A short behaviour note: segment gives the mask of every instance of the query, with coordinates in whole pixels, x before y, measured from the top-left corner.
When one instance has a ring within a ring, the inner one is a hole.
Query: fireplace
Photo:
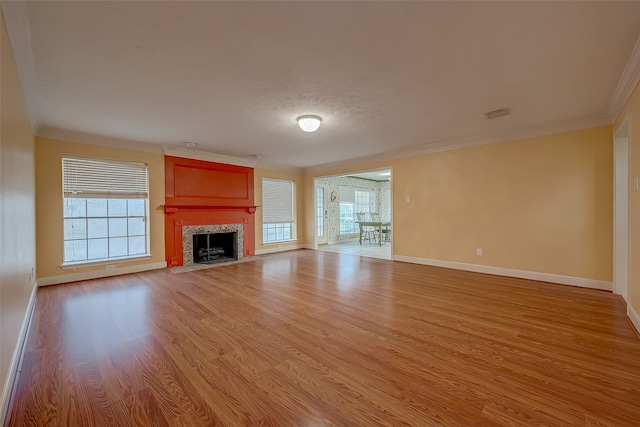
[[[237,232],[224,232],[222,233],[213,233],[195,234],[192,236],[193,240],[193,263],[200,264],[214,264],[224,262],[233,261],[238,259],[237,250]]]
[[[193,265],[193,234],[237,232],[237,259],[255,255],[255,212],[257,208],[254,204],[254,168],[193,159],[169,156],[165,156],[165,254],[168,267]]]
[[[194,264],[214,264],[243,259],[244,249],[244,224],[208,224],[210,225],[182,226],[183,260],[183,265],[186,266]]]

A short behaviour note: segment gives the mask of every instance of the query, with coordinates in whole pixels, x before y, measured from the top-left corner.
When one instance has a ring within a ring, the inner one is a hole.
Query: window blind
[[[294,184],[292,181],[269,179],[263,177],[262,184],[262,199],[263,223],[282,223],[293,222],[293,202],[294,198],[293,194]]]
[[[148,192],[148,174],[147,165],[143,163],[91,159],[71,158],[63,158],[63,193],[65,198],[112,198],[117,199],[128,198],[147,198]]]
[[[341,186],[339,187],[340,195],[340,202],[346,202],[355,203],[355,191],[353,187]]]

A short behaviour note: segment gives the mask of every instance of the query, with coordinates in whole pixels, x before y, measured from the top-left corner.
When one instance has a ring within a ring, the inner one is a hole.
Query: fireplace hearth
[[[213,264],[231,261],[238,259],[237,250],[237,232],[228,232],[224,233],[215,233],[195,234],[192,236],[193,240],[193,263],[200,264]]]

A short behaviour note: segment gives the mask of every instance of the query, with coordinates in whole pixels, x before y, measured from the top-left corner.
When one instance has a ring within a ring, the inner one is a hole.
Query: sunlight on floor
[[[385,259],[391,260],[391,243],[385,243],[381,246],[376,245],[378,244],[365,243],[361,245],[357,241],[350,241],[342,243],[327,245],[322,245],[318,246],[318,250],[339,253],[357,255],[361,256]]]

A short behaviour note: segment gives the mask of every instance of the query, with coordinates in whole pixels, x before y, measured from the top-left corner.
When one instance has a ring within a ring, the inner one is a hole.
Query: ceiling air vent
[[[508,115],[510,112],[508,108],[504,108],[500,109],[487,112],[485,114],[488,119],[492,119]]]

